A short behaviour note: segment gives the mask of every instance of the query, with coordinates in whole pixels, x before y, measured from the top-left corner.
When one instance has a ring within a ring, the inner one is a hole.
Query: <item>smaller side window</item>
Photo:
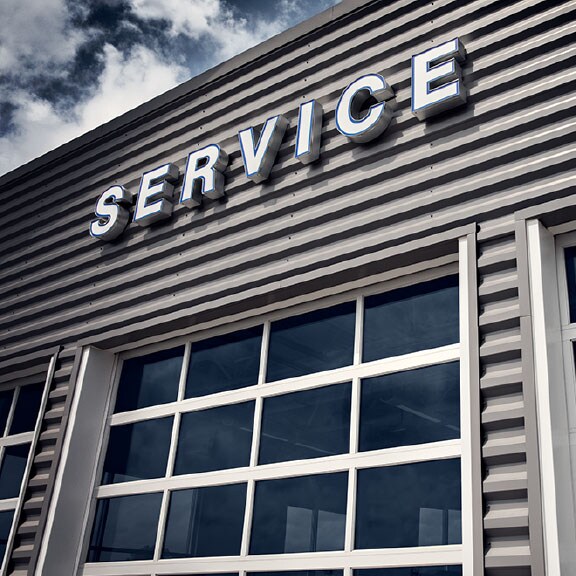
[[[15,513],[21,492],[37,421],[42,401],[43,384],[39,383],[7,389],[0,391],[0,552],[0,566],[4,563]]]

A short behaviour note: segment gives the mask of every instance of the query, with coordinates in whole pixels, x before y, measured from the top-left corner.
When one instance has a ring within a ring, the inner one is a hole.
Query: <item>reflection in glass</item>
[[[365,298],[363,362],[405,354],[455,343],[459,341],[459,317],[458,276],[450,276],[377,295]]]
[[[187,379],[186,390],[186,398],[198,397],[258,384],[258,378],[263,326],[220,336],[192,344],[191,357]]]
[[[202,557],[213,556],[236,556],[240,554],[246,495],[246,484],[234,484],[232,485],[206,487],[172,492],[163,547],[162,558]]]
[[[23,444],[21,445],[9,446],[5,448],[0,471],[0,499],[15,498],[19,496],[30,448],[30,444]]]
[[[27,432],[34,431],[41,403],[43,391],[43,384],[35,384],[37,385],[24,386],[20,388],[9,433],[11,435]]]
[[[271,554],[341,550],[344,546],[348,473],[335,473],[274,480],[260,481],[256,483],[255,498],[250,547],[250,554]]]
[[[576,247],[569,247],[564,250],[565,257],[566,271],[567,285],[568,289],[569,309],[570,323],[576,322]]]
[[[276,321],[271,324],[271,329],[266,380],[269,382],[342,367],[352,364],[353,358],[356,306],[354,302],[344,304]]]
[[[11,406],[13,398],[14,390],[8,390],[0,392],[0,436],[3,436],[6,429],[7,421]]]
[[[174,474],[188,474],[246,466],[250,465],[250,458],[254,412],[254,401],[183,414],[181,420]]]
[[[153,560],[158,521],[162,499],[162,493],[139,495],[127,496],[98,500],[87,560],[89,562],[104,562],[142,560]]]
[[[356,549],[364,549],[425,546],[461,544],[461,494],[460,459],[451,459],[388,467],[359,470],[358,474],[356,532]]]
[[[292,460],[314,458],[349,452],[351,384],[346,383],[267,398],[264,401],[260,447],[259,464],[264,464]]]
[[[179,383],[184,351],[184,345],[173,349],[164,350],[136,358],[127,359],[123,363],[114,412],[117,413],[177,401]]]
[[[14,512],[13,510],[9,510],[0,512],[0,566],[3,561],[7,546],[9,536],[12,525],[13,520]]]
[[[125,425],[111,427],[107,453],[103,471],[102,484],[109,484],[144,479],[165,477],[171,438],[173,417],[141,421]]]
[[[362,380],[361,392],[360,433],[360,451],[367,451],[399,446],[411,445],[460,438],[460,406],[459,363],[454,362]]]
[[[382,569],[362,569],[353,571],[353,576],[462,576],[462,566],[453,566],[439,566],[417,567],[392,568]]]

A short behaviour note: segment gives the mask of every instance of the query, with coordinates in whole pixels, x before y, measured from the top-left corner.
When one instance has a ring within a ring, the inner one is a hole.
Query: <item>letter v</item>
[[[241,131],[238,133],[245,170],[247,177],[257,183],[260,183],[268,178],[279,150],[283,137],[288,126],[288,121],[283,115],[279,115],[267,120],[262,129],[257,145],[254,142],[254,132],[252,127]]]

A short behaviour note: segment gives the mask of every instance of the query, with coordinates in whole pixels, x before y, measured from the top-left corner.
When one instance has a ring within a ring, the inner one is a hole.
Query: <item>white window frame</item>
[[[562,576],[572,576],[576,571],[576,470],[572,470],[572,462],[576,462],[576,376],[572,343],[576,341],[576,323],[570,323],[564,248],[576,245],[576,232],[556,237],[536,219],[526,221],[530,291],[530,304],[533,326],[534,366],[542,495],[542,506],[545,558],[547,573]],[[570,438],[574,453],[571,459],[570,450]]]
[[[470,266],[466,236],[459,241],[458,263],[442,264],[424,271],[334,295],[248,320],[229,324],[163,343],[123,352],[113,361],[110,355],[105,360],[107,372],[115,374],[106,402],[105,423],[101,420],[98,465],[92,470],[89,506],[84,517],[80,548],[76,553],[76,573],[80,576],[167,576],[232,572],[243,576],[253,571],[344,569],[344,576],[351,576],[354,569],[446,565],[463,565],[463,576],[473,576],[473,543],[470,393],[469,299],[468,272]],[[353,551],[357,469],[452,458],[461,458],[462,545],[454,545]],[[460,361],[461,439],[367,452],[358,452],[360,381],[364,378],[453,361]],[[349,472],[344,551],[249,556],[249,532],[256,480],[292,477],[342,471]],[[365,297],[456,273],[459,277],[460,323],[460,343],[366,363],[361,363],[363,307]],[[263,399],[267,397],[341,383],[352,382],[351,432],[350,453],[308,460],[285,462],[256,466]],[[246,508],[240,556],[178,559],[160,559],[170,490],[237,483],[247,483]],[[267,347],[271,321],[351,301],[357,301],[356,330],[353,365],[342,368],[265,384]],[[188,475],[169,477],[174,464],[177,433],[182,412],[237,403],[255,399],[255,420],[250,467]],[[97,498],[147,493],[163,492],[154,560],[148,561],[85,563]],[[258,385],[197,398],[184,399],[187,366],[191,342],[264,324],[259,379]],[[110,424],[118,425],[174,414],[171,450],[165,478],[99,486]],[[116,414],[112,412],[123,359],[186,344],[177,402]],[[57,494],[47,524],[53,522],[58,500]],[[69,431],[64,450],[73,442],[73,432]],[[44,549],[36,574],[42,574]],[[49,537],[43,547],[49,546]]]

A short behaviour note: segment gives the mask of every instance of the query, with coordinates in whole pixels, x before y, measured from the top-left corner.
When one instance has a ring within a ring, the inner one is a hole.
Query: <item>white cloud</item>
[[[214,64],[228,59],[283,31],[298,19],[298,15],[305,13],[305,3],[310,0],[278,0],[274,19],[254,18],[248,20],[239,16],[231,10],[230,6],[223,0],[130,0],[134,12],[142,19],[163,19],[169,22],[168,32],[173,36],[181,34],[193,39],[207,42],[216,50],[213,54]],[[334,0],[316,0],[318,10],[334,4]]]
[[[178,63],[186,60],[178,50],[181,35],[206,44],[210,57],[193,65],[196,73],[220,63],[278,33],[303,18],[305,14],[333,5],[337,0],[317,0],[312,11],[308,0],[279,0],[272,19],[253,17],[249,20],[238,16],[224,0],[128,0],[135,15],[142,20],[162,19],[167,22],[166,36],[158,40],[169,50],[163,55],[156,54],[150,46],[136,43],[126,55],[110,44],[105,45],[102,56],[103,70],[97,83],[81,101],[71,104],[67,109],[36,97],[24,88],[28,83],[38,83],[43,78],[59,78],[74,82],[66,65],[73,62],[80,46],[95,38],[96,31],[74,28],[64,0],[0,0],[0,73],[19,80],[3,87],[1,100],[16,107],[10,118],[13,130],[0,138],[0,175],[106,122],[186,80],[191,72]],[[88,15],[90,5],[78,3],[76,14]],[[136,30],[136,22],[128,20],[122,24]],[[101,3],[113,5],[120,0],[97,0]],[[168,63],[166,53],[173,51],[172,60]]]
[[[48,65],[53,68],[69,61],[74,55],[79,45],[84,39],[84,33],[70,26],[68,14],[64,0],[0,0],[0,73],[11,73],[19,75],[36,72],[39,67]]]
[[[209,33],[214,22],[223,16],[223,7],[220,0],[130,0],[134,11],[141,19],[164,19],[170,22],[170,33],[174,35],[181,34],[197,39],[205,33]]]
[[[59,113],[48,102],[35,99],[23,92],[13,95],[20,105],[15,114],[13,122],[17,128],[16,132],[0,138],[0,173],[3,173],[52,149],[104,123],[184,81],[188,73],[186,69],[177,65],[168,65],[150,50],[142,46],[134,48],[130,56],[125,57],[112,46],[106,45],[104,51],[105,66],[98,87],[90,98],[79,103],[65,116]]]

